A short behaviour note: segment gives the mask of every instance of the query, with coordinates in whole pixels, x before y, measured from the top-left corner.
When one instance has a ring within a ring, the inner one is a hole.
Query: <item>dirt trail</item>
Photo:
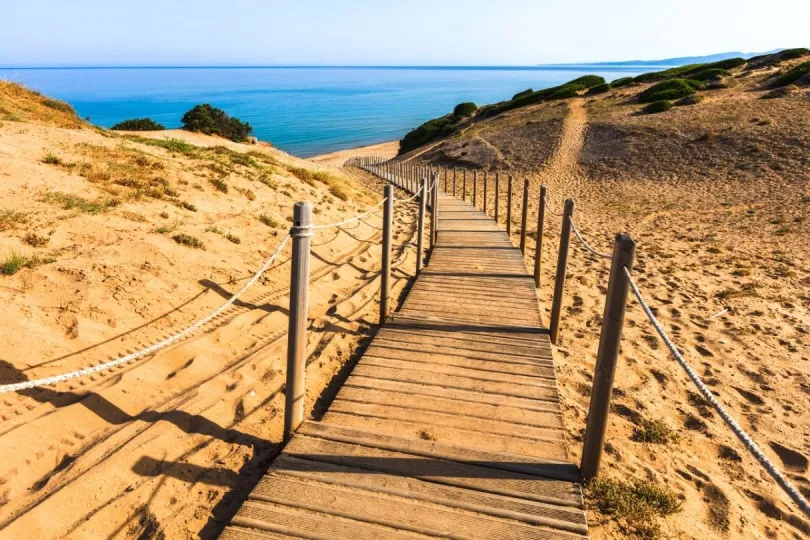
[[[587,113],[582,100],[570,100],[568,113],[565,118],[561,134],[551,158],[541,174],[543,182],[557,188],[549,194],[549,200],[558,203],[555,207],[561,210],[563,198],[581,192],[584,188],[584,174],[578,164],[579,155],[584,145],[588,124]]]

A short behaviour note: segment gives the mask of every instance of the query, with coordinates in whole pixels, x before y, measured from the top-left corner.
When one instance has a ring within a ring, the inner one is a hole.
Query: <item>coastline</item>
[[[353,157],[370,155],[371,154],[391,158],[397,156],[399,145],[399,140],[357,147],[325,154],[317,155],[306,159],[318,164],[338,167],[342,167],[345,161]]]

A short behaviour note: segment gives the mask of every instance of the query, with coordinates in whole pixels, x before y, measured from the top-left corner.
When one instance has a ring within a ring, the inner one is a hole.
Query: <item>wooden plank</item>
[[[465,488],[487,493],[516,497],[521,499],[575,508],[582,508],[581,492],[578,486],[571,482],[551,479],[540,476],[528,475],[483,465],[492,463],[484,461],[477,464],[443,458],[410,454],[373,446],[363,446],[355,444],[303,436],[299,434],[292,439],[285,450],[284,454],[304,459],[419,479],[440,484]]]
[[[468,489],[437,484],[412,478],[392,475],[378,472],[371,474],[366,470],[295,458],[283,454],[274,463],[268,474],[291,476],[332,484],[336,484],[375,492],[401,496],[435,504],[521,521],[526,523],[550,526],[576,533],[585,534],[587,530],[584,514],[581,510],[568,507],[523,500],[511,497],[480,492]]]
[[[263,477],[250,498],[287,506],[325,513],[370,524],[432,536],[499,540],[503,538],[528,539],[575,538],[579,535],[546,529],[510,520],[488,516],[428,503],[409,498],[376,493],[359,489],[349,489],[342,486],[309,481],[305,478],[287,477],[279,474]]]

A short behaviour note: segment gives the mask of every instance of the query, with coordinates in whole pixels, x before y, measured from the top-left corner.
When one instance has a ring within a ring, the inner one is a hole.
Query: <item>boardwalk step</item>
[[[528,501],[510,497],[480,492],[458,487],[448,486],[406,477],[382,473],[368,474],[368,470],[341,466],[328,463],[306,460],[284,455],[277,459],[268,474],[277,475],[289,475],[321,482],[405,497],[421,501],[524,522],[529,524],[542,525],[582,534],[586,533],[587,529],[583,512],[575,508]]]
[[[264,476],[250,497],[254,501],[258,500],[300,509],[325,513],[370,524],[432,536],[486,539],[496,540],[504,538],[527,539],[531,538],[544,539],[575,536],[514,521],[482,515],[403,497],[324,483],[315,483],[304,478],[279,475]]]

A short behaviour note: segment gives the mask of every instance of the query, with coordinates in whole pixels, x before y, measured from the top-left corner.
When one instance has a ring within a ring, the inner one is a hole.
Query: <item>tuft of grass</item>
[[[51,152],[48,152],[42,160],[43,163],[58,166],[62,164],[62,160]]]
[[[200,249],[205,250],[205,246],[203,242],[197,238],[193,236],[183,233],[173,235],[172,239],[179,244],[196,249]]]
[[[42,100],[42,105],[55,110],[68,114],[75,115],[75,111],[72,106],[65,102],[58,100],[47,98]]]
[[[27,217],[25,213],[14,210],[2,210],[0,213],[0,232],[11,228],[17,224],[23,224],[27,222]]]
[[[635,428],[632,439],[637,442],[660,444],[666,444],[678,440],[678,434],[664,422],[660,420],[656,420],[652,421],[644,419],[639,426]]]
[[[193,204],[186,201],[181,201],[180,204],[184,209],[194,212],[197,212],[197,207]]]
[[[236,187],[235,189],[241,194],[245,196],[248,200],[253,201],[257,198],[255,194],[252,190]]]
[[[205,232],[209,232],[221,235],[225,233],[221,230],[215,226],[211,226],[207,228],[206,227]]]
[[[0,260],[0,275],[5,275],[10,276],[15,274],[24,268],[33,268],[40,265],[54,262],[54,258],[41,258],[36,255],[28,257],[17,251],[11,251],[4,259]]]
[[[258,180],[263,184],[269,188],[274,190],[278,188],[278,183],[272,179],[271,174],[267,173],[259,176]]]
[[[348,201],[349,197],[343,188],[337,185],[332,185],[329,189],[330,194],[343,201]]]
[[[119,205],[120,201],[117,199],[100,199],[90,200],[74,195],[56,191],[45,193],[43,200],[50,203],[61,204],[64,210],[77,210],[80,212],[90,214],[97,214]]]
[[[219,191],[223,193],[228,193],[228,186],[223,179],[209,179],[210,183]]]
[[[294,167],[288,169],[291,174],[300,180],[309,185],[313,187],[315,186],[315,178],[311,171],[304,168]]]
[[[274,228],[280,227],[280,223],[271,216],[262,213],[259,217],[259,221],[265,225]]]
[[[634,480],[629,482],[613,479],[597,478],[586,485],[589,502],[603,514],[624,522],[627,532],[639,538],[650,539],[660,536],[660,527],[656,519],[677,513],[683,508],[676,493],[666,487],[644,480]]]
[[[200,153],[200,148],[181,139],[175,138],[169,138],[155,139],[133,135],[128,135],[126,138],[135,142],[151,146],[162,148],[172,153],[177,153],[192,157],[198,157]]]
[[[235,244],[241,244],[241,239],[238,237],[232,234],[229,233],[225,235],[226,239]]]
[[[50,238],[45,236],[40,236],[33,232],[29,232],[23,239],[25,243],[33,247],[42,247],[48,244]]]

